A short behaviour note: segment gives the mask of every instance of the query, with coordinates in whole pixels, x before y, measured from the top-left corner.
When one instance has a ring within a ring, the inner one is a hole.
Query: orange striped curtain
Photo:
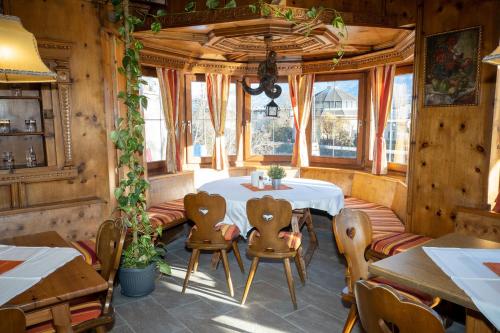
[[[386,65],[373,68],[370,72],[371,93],[372,111],[375,135],[373,150],[373,158],[372,173],[378,175],[387,174],[387,167],[386,144],[384,137],[384,131],[391,108],[393,87],[396,66],[392,64],[393,65]]]
[[[306,130],[311,113],[313,88],[315,75],[313,74],[308,74],[306,75],[289,75],[288,79],[291,102],[294,117],[295,131],[295,142],[292,157],[292,166],[301,167],[309,166],[308,139],[306,134]]]
[[[230,82],[230,76],[225,74],[214,74],[206,73],[206,80],[208,105],[211,117],[212,124],[215,131],[215,140],[212,158],[212,168],[219,170],[225,170],[229,168],[228,157],[226,149],[224,133],[226,117],[227,106],[229,94]]]
[[[182,171],[182,164],[180,156],[180,141],[181,137],[179,126],[179,111],[180,89],[180,82],[181,76],[178,70],[162,68],[157,68],[157,74],[159,81],[163,111],[166,124],[167,132],[166,157],[166,171],[169,173],[174,173]]]

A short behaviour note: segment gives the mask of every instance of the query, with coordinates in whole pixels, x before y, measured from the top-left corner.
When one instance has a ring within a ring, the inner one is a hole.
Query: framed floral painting
[[[425,65],[424,106],[453,106],[474,105],[478,105],[479,85],[479,68],[481,33],[481,27],[474,27],[461,30],[452,31],[428,36],[425,39]]]

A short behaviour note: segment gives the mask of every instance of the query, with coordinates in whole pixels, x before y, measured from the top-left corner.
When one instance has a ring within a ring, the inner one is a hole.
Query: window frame
[[[205,75],[203,74],[185,74],[185,112],[184,116],[186,127],[185,129],[186,155],[187,164],[210,165],[212,162],[212,156],[197,157],[193,156],[192,122],[192,106],[191,83],[194,82],[206,82]],[[236,138],[237,150],[236,155],[228,155],[229,164],[234,164],[237,158],[238,150],[238,138],[240,131],[240,122],[238,120],[241,113],[240,107],[241,103],[239,102],[242,98],[242,93],[240,88],[241,84],[239,84],[236,77],[231,76],[231,83],[236,83]]]
[[[153,174],[153,175],[166,173],[166,163],[165,165],[166,160],[156,160],[158,161],[146,162],[148,175]],[[150,67],[143,67],[141,68],[142,76],[144,76],[158,78],[158,77],[157,73],[155,69]],[[144,119],[144,113],[141,106],[140,111],[142,116]],[[163,112],[163,105],[161,105],[162,109]],[[162,98],[160,94],[160,101],[161,99]],[[161,95],[161,90],[160,93]]]
[[[362,168],[365,157],[365,148],[366,144],[367,130],[369,131],[369,125],[367,129],[366,126],[367,95],[366,96],[367,82],[367,76],[366,72],[360,72],[356,73],[346,73],[324,74],[316,74],[315,78],[315,82],[341,81],[358,80],[359,84],[358,89],[358,138],[357,143],[356,158],[347,158],[320,156],[312,156],[312,124],[313,118],[312,109],[306,132],[306,134],[309,139],[308,144],[309,158],[312,165],[317,166],[331,165],[348,166],[356,168]]]
[[[252,133],[251,126],[251,116],[252,112],[251,101],[251,95],[247,93],[243,92],[244,98],[244,118],[244,126],[243,130],[244,134],[244,162],[255,162],[264,164],[269,163],[291,163],[293,154],[293,150],[291,155],[252,155],[251,146],[251,137]],[[250,77],[246,78],[246,82],[250,85],[253,83],[258,83],[259,81],[255,75]],[[288,76],[280,76],[278,79],[278,83],[288,83]]]
[[[373,149],[370,146],[370,138],[371,134],[369,130],[370,130],[371,120],[371,113],[367,111],[367,123],[366,121],[368,131],[367,132],[367,138],[365,154],[366,154],[366,166],[371,168],[373,164],[373,160],[370,159],[370,149]],[[406,173],[408,170],[408,165],[398,163],[388,162],[387,167],[388,171],[392,171],[400,173]],[[403,65],[396,66],[395,76],[406,74],[414,74],[414,69],[413,64],[407,64]],[[415,97],[413,94],[413,88],[412,91],[412,108],[411,112],[413,115],[414,109],[414,103]],[[368,107],[367,110],[370,110],[371,104],[370,98],[367,98]],[[413,77],[413,85],[415,85],[415,80]]]

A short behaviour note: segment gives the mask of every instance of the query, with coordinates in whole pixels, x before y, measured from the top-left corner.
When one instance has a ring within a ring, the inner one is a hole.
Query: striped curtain
[[[289,75],[288,79],[291,102],[294,117],[295,131],[295,142],[292,157],[292,165],[298,167],[304,167],[309,166],[308,139],[306,134],[306,130],[311,113],[313,88],[315,75],[313,74],[308,74],[306,75]]]
[[[180,156],[180,145],[181,137],[179,126],[179,111],[180,89],[180,82],[181,76],[178,70],[161,68],[157,68],[157,76],[159,80],[163,110],[166,124],[167,132],[166,157],[166,171],[169,173],[174,173],[182,171],[182,164]]]
[[[384,137],[384,131],[391,108],[393,85],[396,65],[390,64],[373,68],[370,72],[371,94],[371,99],[373,120],[375,136],[373,150],[373,160],[372,173],[377,175],[387,174],[387,167],[386,144]]]
[[[212,158],[212,168],[219,170],[227,170],[229,167],[227,151],[226,150],[224,133],[227,107],[230,84],[230,76],[225,74],[213,74],[207,73],[206,75],[207,97],[209,110],[213,127],[215,131],[215,140]]]

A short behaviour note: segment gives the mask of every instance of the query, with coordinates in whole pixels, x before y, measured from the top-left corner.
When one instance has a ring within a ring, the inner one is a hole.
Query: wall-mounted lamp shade
[[[50,71],[43,62],[38,52],[37,43],[35,37],[31,33],[24,29],[19,18],[14,16],[0,15],[0,83],[20,83],[43,82],[56,82],[56,74]]]
[[[486,63],[487,63],[498,66],[500,65],[500,44],[491,54],[484,57],[482,61]]]

